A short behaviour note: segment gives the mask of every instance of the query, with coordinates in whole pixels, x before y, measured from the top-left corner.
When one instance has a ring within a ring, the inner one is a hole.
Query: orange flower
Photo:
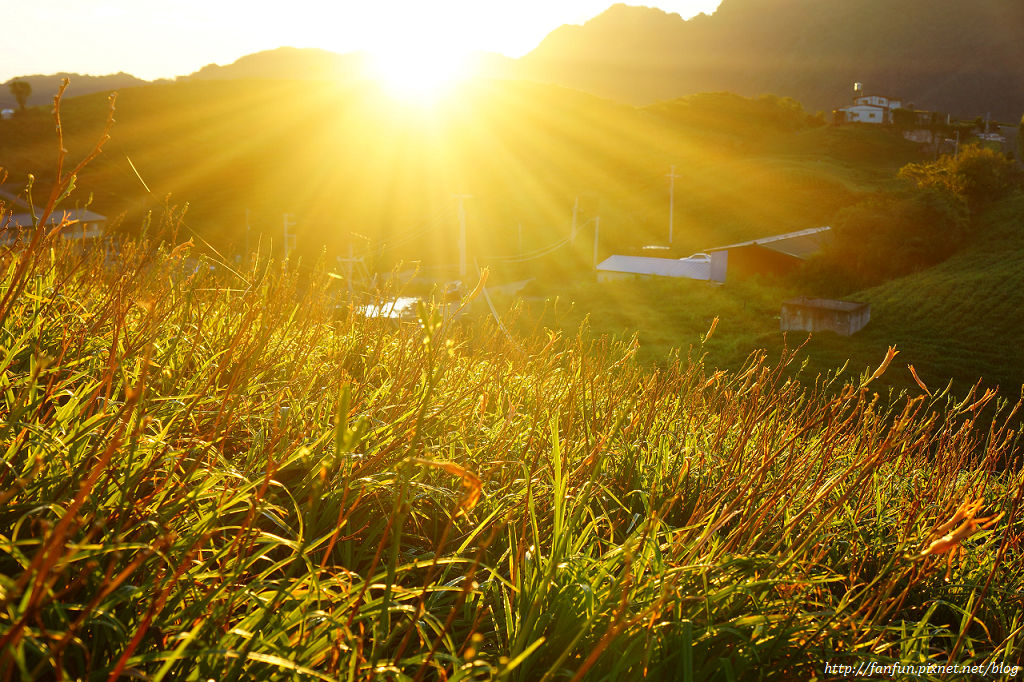
[[[865,386],[881,376],[882,376],[887,369],[890,363],[899,352],[894,346],[889,346],[887,352],[886,356],[881,364],[868,379],[864,382],[863,386]]]
[[[174,259],[182,257],[190,248],[194,247],[194,243],[192,239],[190,239],[176,246],[169,254],[168,258]]]
[[[981,530],[985,530],[994,526],[1004,515],[1003,511],[995,516],[976,518],[976,515],[983,505],[983,497],[973,501],[965,501],[948,521],[934,530],[932,536],[939,536],[931,542],[927,548],[922,551],[921,556],[940,554],[956,548],[965,540]]]
[[[908,363],[908,367],[915,381],[920,388],[921,388],[930,398],[932,394],[922,380],[918,376],[913,365]]]

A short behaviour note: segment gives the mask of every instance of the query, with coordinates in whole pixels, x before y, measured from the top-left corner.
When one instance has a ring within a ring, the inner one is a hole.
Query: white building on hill
[[[834,116],[837,123],[852,123],[891,124],[893,120],[892,111],[902,108],[901,100],[878,94],[864,94],[862,83],[855,83],[853,103],[851,105],[834,110]]]

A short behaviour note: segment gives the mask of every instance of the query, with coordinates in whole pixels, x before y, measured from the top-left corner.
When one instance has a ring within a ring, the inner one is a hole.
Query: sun
[[[444,94],[469,75],[468,58],[465,53],[450,49],[439,49],[435,46],[407,44],[400,46],[395,45],[372,51],[370,65],[372,77],[387,91],[398,98],[416,101],[430,101]]]

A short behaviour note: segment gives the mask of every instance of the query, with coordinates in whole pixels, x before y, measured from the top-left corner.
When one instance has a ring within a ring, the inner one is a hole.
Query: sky
[[[440,49],[457,52],[483,50],[518,57],[530,51],[552,30],[563,24],[580,24],[608,8],[616,0],[436,0],[432,2],[369,0],[178,0],[174,2],[146,0],[5,0],[3,15],[4,41],[0,42],[0,83],[16,76],[70,72],[97,75],[123,71],[147,80],[189,74],[210,63],[227,64],[246,54],[283,46],[324,48],[336,52]],[[722,0],[655,0],[626,3],[653,6],[686,18],[702,13],[712,14]]]

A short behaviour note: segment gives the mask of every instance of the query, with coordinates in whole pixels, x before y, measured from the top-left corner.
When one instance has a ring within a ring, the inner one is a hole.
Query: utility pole
[[[578,195],[575,199],[573,208],[572,219],[570,234],[570,244],[574,244],[577,232],[577,222],[579,203],[579,198]]]
[[[593,262],[594,269],[596,270],[598,264],[599,252],[599,238],[600,216],[596,216],[594,220],[595,223],[594,228]]]
[[[244,254],[242,257],[243,262],[247,260],[251,261],[251,237],[250,214],[250,210],[248,207],[245,212],[245,225],[244,248]]]
[[[458,200],[458,217],[460,228],[460,236],[458,241],[459,255],[459,274],[460,278],[465,279],[467,272],[467,236],[466,217],[464,205],[464,200],[472,197],[472,195],[464,194],[457,194],[453,196]]]
[[[283,215],[284,258],[288,259],[295,248],[297,239],[297,235],[290,232],[290,228],[294,227],[296,224],[294,220],[292,220],[292,214],[286,214]]]
[[[348,248],[347,271],[347,280],[350,300],[351,300],[353,291],[352,281],[353,275],[353,260],[354,262],[353,246],[350,241]]]
[[[670,179],[670,200],[669,223],[669,228],[668,243],[672,247],[674,235],[674,182],[677,177],[681,177],[675,173],[675,167],[673,164],[670,169],[670,173],[666,176]]]
[[[346,278],[348,291],[350,300],[352,299],[353,291],[354,263],[363,261],[362,257],[358,258],[354,257],[354,250],[351,241],[348,246],[348,256],[346,259],[339,256],[336,259],[339,264],[344,263],[346,264]]]

